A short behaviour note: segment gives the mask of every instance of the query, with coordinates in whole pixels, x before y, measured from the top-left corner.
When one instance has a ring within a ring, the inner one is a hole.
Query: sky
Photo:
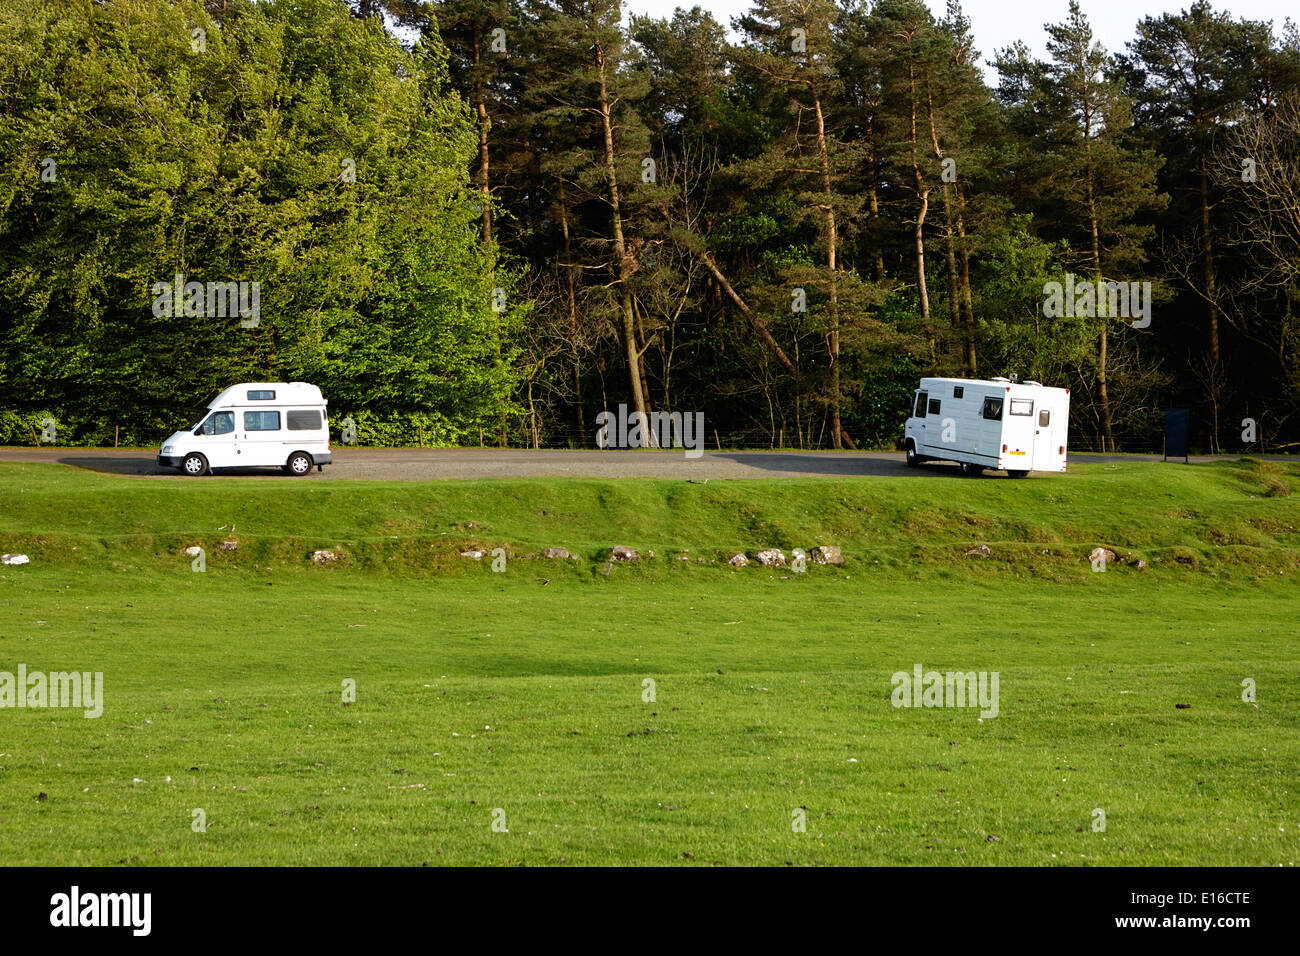
[[[1068,14],[1069,0],[963,0],[964,13],[971,20],[977,48],[983,61],[992,60],[994,52],[1023,39],[1038,57],[1046,59],[1043,24],[1063,22]],[[1135,24],[1145,16],[1177,11],[1190,7],[1194,0],[1081,0],[1082,9],[1091,22],[1095,37],[1111,52],[1127,52],[1126,42],[1133,37]],[[731,18],[749,10],[751,0],[624,0],[625,11],[670,19],[674,8],[699,6],[711,12],[716,20],[729,28]],[[1234,18],[1274,21],[1278,33],[1288,15],[1300,20],[1300,7],[1295,0],[1232,0],[1212,4],[1216,10],[1231,12]],[[925,0],[938,17],[945,13],[946,0]]]

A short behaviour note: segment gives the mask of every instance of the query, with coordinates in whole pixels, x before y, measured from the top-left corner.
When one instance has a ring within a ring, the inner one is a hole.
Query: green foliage
[[[143,0],[74,7],[64,15],[48,5],[28,4],[26,26],[0,32],[7,81],[1,105],[5,188],[0,195],[0,344],[3,403],[19,412],[48,406],[70,420],[127,425],[181,420],[217,389],[242,380],[311,380],[333,401],[398,417],[424,413],[464,429],[509,407],[516,375],[506,337],[525,312],[514,294],[518,276],[472,234],[476,216],[465,167],[476,146],[473,127],[462,101],[446,87],[445,53],[435,39],[406,51],[373,19],[356,19],[335,0],[240,1],[214,13],[195,0],[164,6]],[[259,283],[261,312],[255,327],[232,316],[159,314],[159,288],[179,274],[189,281]],[[53,159],[54,179],[41,180],[43,157]],[[503,289],[508,308],[494,312],[494,289]]]

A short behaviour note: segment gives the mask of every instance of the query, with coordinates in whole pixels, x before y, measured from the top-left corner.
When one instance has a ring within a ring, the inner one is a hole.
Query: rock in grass
[[[238,547],[238,541],[234,540],[227,540],[221,542],[219,547],[221,551],[235,551]]]
[[[965,552],[965,556],[970,556],[989,557],[991,554],[991,550],[986,544],[981,544]]]
[[[1089,554],[1088,558],[1089,562],[1095,565],[1101,563],[1108,565],[1113,563],[1117,560],[1117,556],[1115,552],[1109,549],[1097,547]]]
[[[19,565],[28,564],[30,560],[26,554],[14,553],[5,553],[0,559],[4,565]]]
[[[739,568],[748,566],[749,562],[748,558],[743,553],[738,553],[731,558],[728,563],[735,567]]]
[[[459,553],[462,557],[478,561],[487,555],[487,551],[480,549],[472,549]]]
[[[336,551],[328,549],[313,551],[312,558],[312,562],[320,564],[331,563],[339,560],[340,556]]]
[[[566,549],[557,547],[546,548],[543,556],[548,559],[568,560],[573,556]]]
[[[768,567],[783,567],[786,563],[786,559],[784,553],[778,549],[773,548],[769,548],[756,553],[755,558],[762,565]]]
[[[812,549],[811,555],[815,563],[822,565],[843,565],[844,561],[842,557],[840,546],[817,546]]]
[[[629,562],[638,560],[640,556],[638,552],[633,548],[622,546],[616,546],[611,549],[611,561]]]

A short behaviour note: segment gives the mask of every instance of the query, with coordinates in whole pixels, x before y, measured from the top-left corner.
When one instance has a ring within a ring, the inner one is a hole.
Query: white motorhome
[[[1066,471],[1070,389],[1047,387],[1033,381],[1019,382],[999,376],[991,380],[923,378],[914,396],[913,414],[907,419],[904,438],[908,465],[914,467],[927,460],[946,460],[960,463],[963,474],[978,475],[986,468],[1006,470],[1011,477],[1024,478],[1032,471]]]
[[[215,469],[278,466],[291,475],[304,476],[315,466],[321,471],[323,465],[332,463],[328,427],[327,404],[317,386],[300,382],[284,383],[243,383],[226,388],[208,406],[209,413],[195,425],[175,433],[162,444],[157,460],[160,466],[180,469],[186,475],[201,476]]]

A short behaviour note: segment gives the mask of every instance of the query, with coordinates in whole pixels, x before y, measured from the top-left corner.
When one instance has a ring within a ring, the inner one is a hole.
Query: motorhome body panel
[[[922,458],[955,461],[1011,471],[1065,471],[1069,399],[1069,390],[1046,387],[1036,383],[1016,383],[1005,380],[977,380],[925,378],[915,393],[913,413],[905,425],[905,439]]]

